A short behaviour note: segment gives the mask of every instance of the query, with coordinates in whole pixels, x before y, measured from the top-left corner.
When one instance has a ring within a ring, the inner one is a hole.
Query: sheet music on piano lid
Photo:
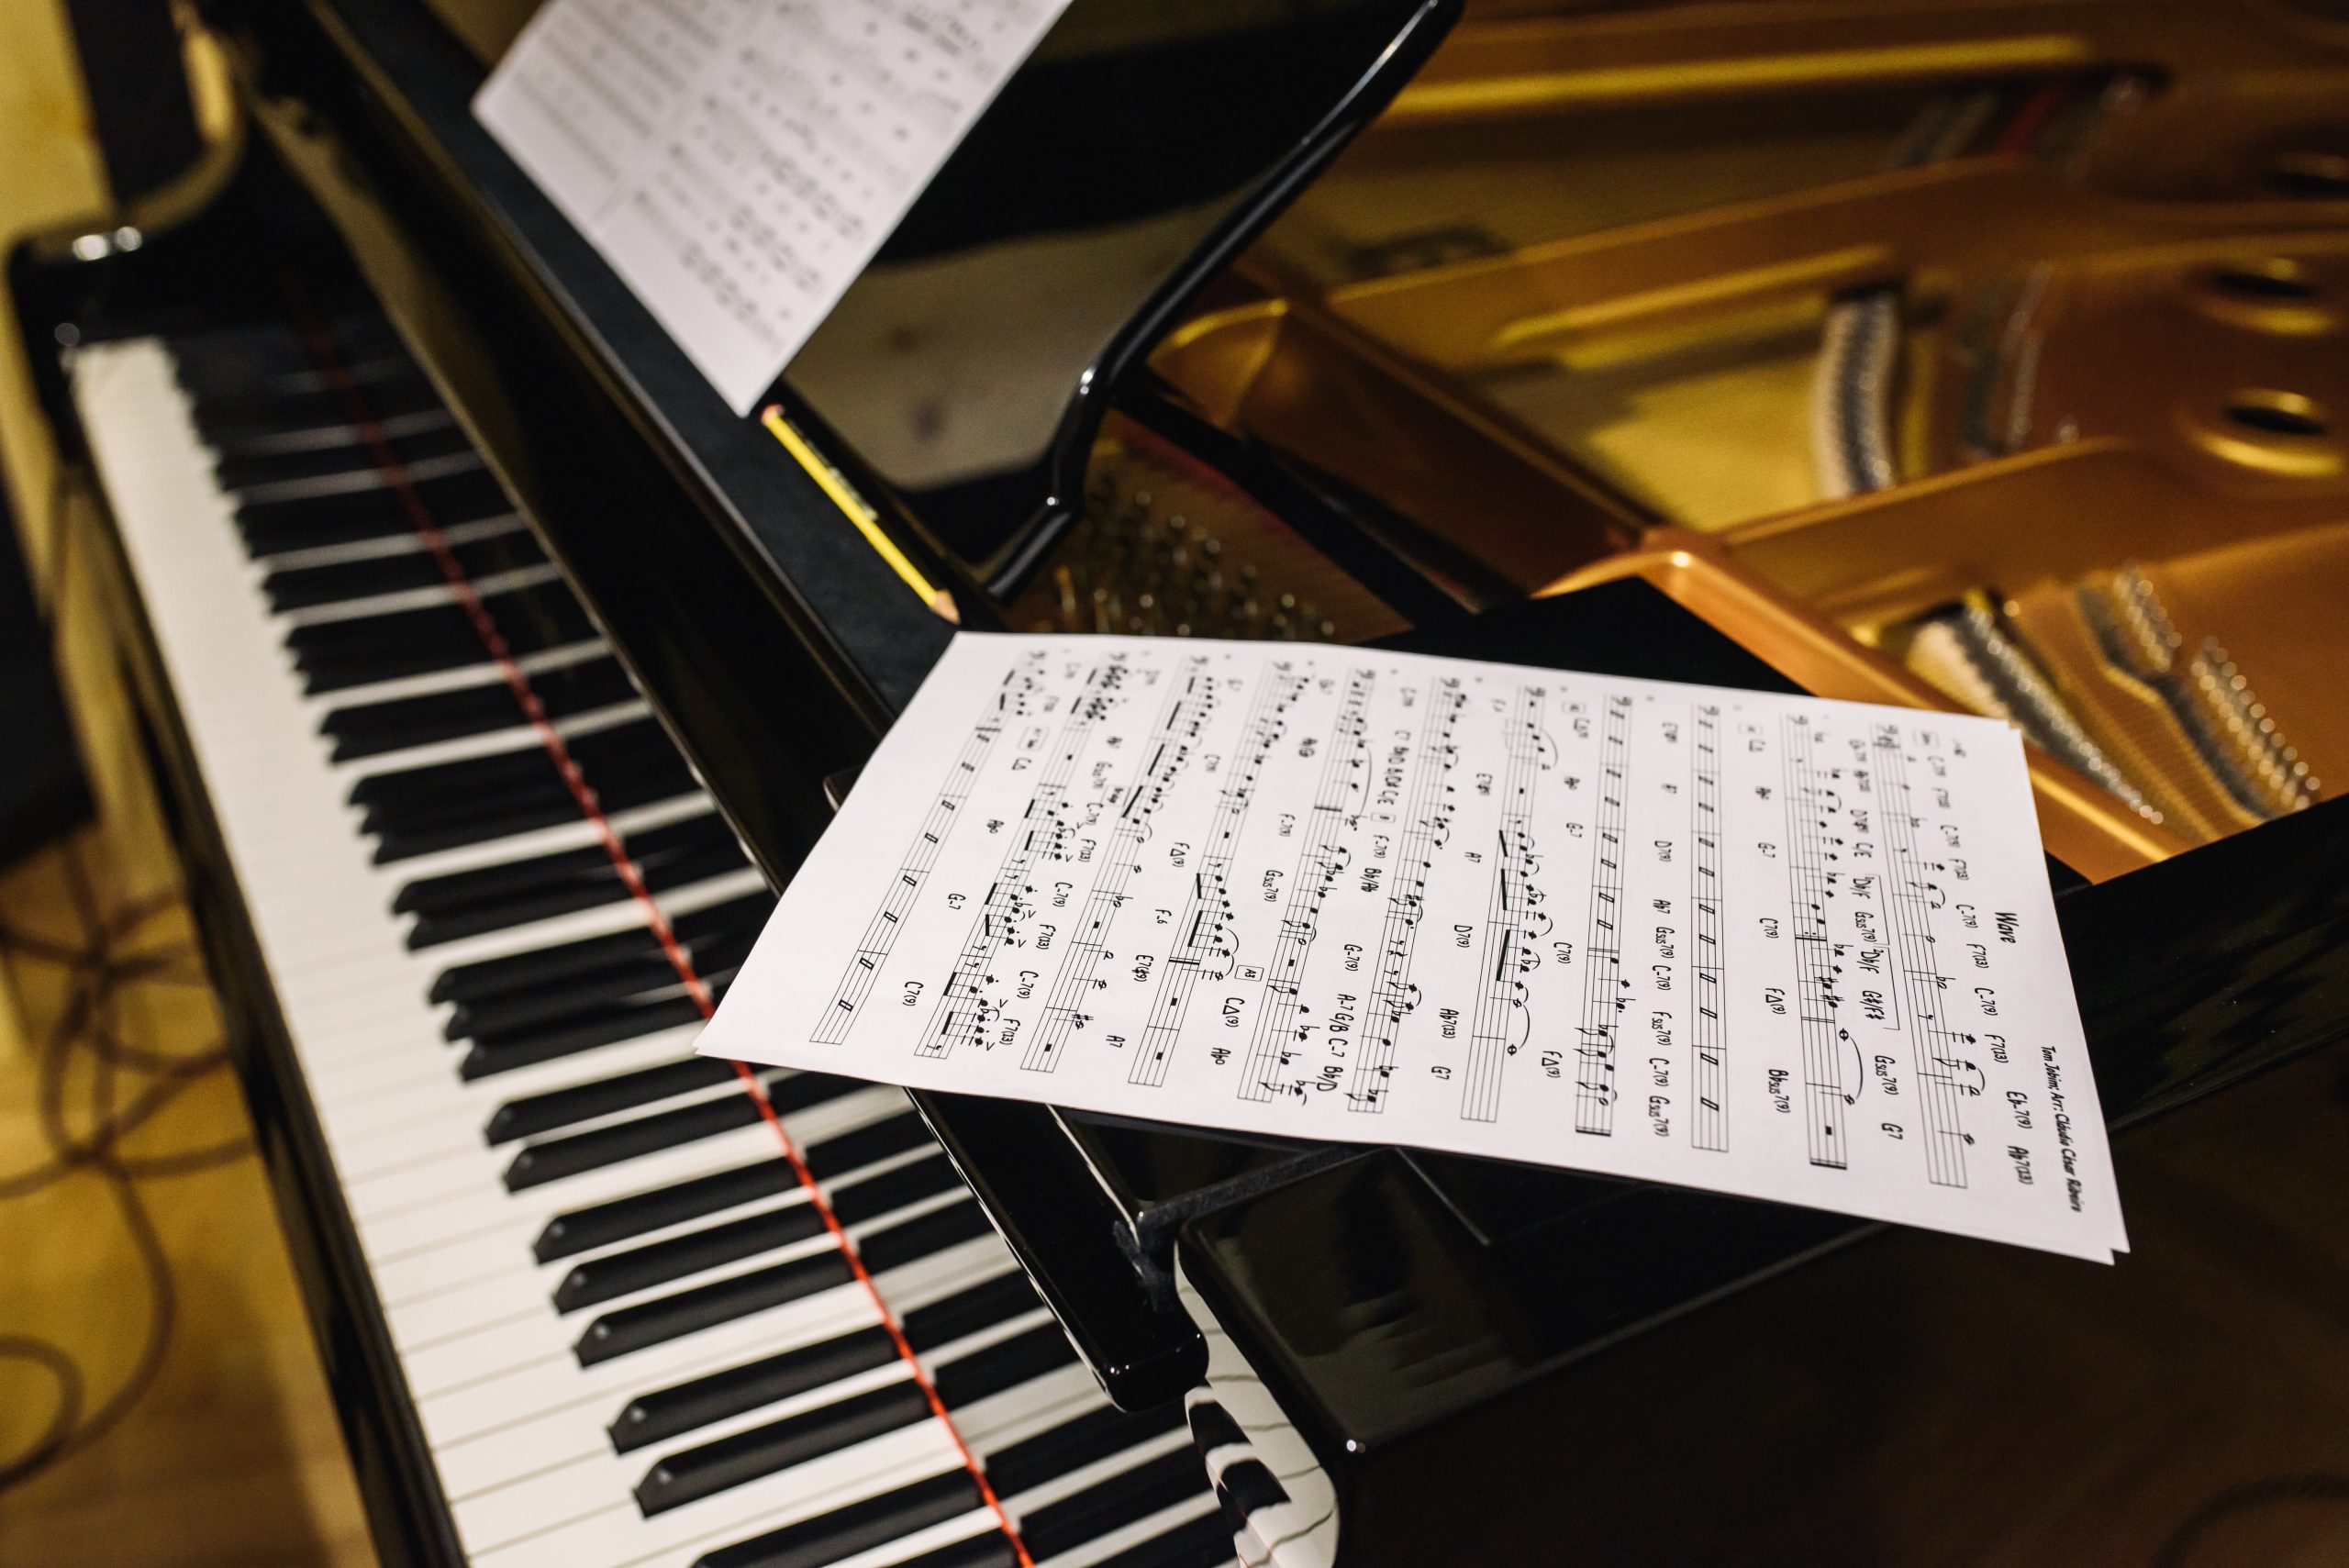
[[[746,413],[832,307],[1070,0],[546,0],[476,95],[473,112],[623,278],[738,413]]]
[[[704,1053],[1213,1128],[1420,1146],[1644,1178],[1846,1212],[2107,1261],[2126,1245],[2103,1122],[2057,926],[2019,734],[1986,718],[1367,650],[1243,642],[962,633],[885,740],[788,890],[699,1045]]]

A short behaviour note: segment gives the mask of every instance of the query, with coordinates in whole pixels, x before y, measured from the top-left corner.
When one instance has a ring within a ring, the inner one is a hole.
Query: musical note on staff
[[[1216,707],[1217,681],[1194,668],[1186,672],[1144,748],[1138,780],[1117,801],[1116,824],[1101,859],[1101,866],[1053,984],[1050,1001],[1021,1061],[1028,1071],[1052,1071],[1071,1032],[1087,1020],[1086,1000],[1101,983],[1096,976],[1114,917],[1124,906],[1127,886],[1141,869],[1141,856],[1153,819],[1197,750],[1200,736]]]
[[[1893,962],[1901,975],[1911,1029],[1922,1036],[1916,1071],[1924,1128],[1922,1149],[1930,1181],[1958,1187],[1966,1184],[1966,1147],[1973,1141],[1965,1130],[1962,1100],[1980,1095],[1987,1079],[1962,1051],[1971,1040],[1952,1031],[1943,1022],[1946,980],[1940,968],[1931,875],[1943,867],[1926,863],[1915,842],[1917,823],[1906,777],[1903,739],[1897,726],[1877,726],[1872,740],[1884,835],[1890,851],[1887,867],[1895,939]]]
[[[990,964],[1021,921],[1035,890],[1027,880],[1039,859],[1063,852],[1065,794],[1091,731],[1115,706],[1126,684],[1130,665],[1115,659],[1095,667],[1069,706],[1063,725],[1046,751],[1038,780],[1009,835],[1009,844],[981,900],[978,916],[952,968],[939,985],[939,999],[916,1050],[924,1056],[943,1057],[957,1044],[975,1038],[996,1008],[987,999],[987,987],[997,982]],[[1168,698],[1170,713],[1179,705],[1179,695]]]
[[[1804,1120],[1809,1161],[1815,1165],[1842,1168],[1847,1165],[1846,1109],[1856,1101],[1855,1076],[1843,1072],[1845,1061],[1856,1057],[1837,981],[1842,967],[1834,962],[1830,905],[1841,894],[1830,815],[1840,812],[1840,796],[1831,783],[1842,775],[1817,763],[1814,730],[1804,714],[1784,717],[1787,861],[1791,894],[1788,913],[1797,972],[1796,1005],[1802,1038]]]
[[[894,949],[896,939],[988,755],[1006,725],[1025,717],[1037,690],[1041,655],[1035,655],[1008,673],[1001,688],[953,762],[831,997],[832,1001],[809,1038],[820,1043],[838,1044],[854,1023],[874,979]]]
[[[1537,867],[1531,827],[1540,773],[1552,752],[1542,726],[1546,688],[1530,685],[1516,692],[1502,740],[1507,768],[1500,785],[1500,812],[1493,865],[1491,906],[1485,925],[1483,958],[1460,1115],[1470,1120],[1491,1121],[1498,1115],[1503,1069],[1530,1034],[1525,976],[1532,966],[1530,950],[1536,907],[1542,895],[1534,879]]]
[[[1610,1137],[1616,1096],[1618,1034],[1628,1001],[1621,963],[1625,908],[1626,809],[1631,789],[1630,729],[1633,702],[1627,694],[1608,697],[1601,718],[1596,791],[1598,802],[1592,831],[1593,845],[1581,1022],[1575,1045],[1577,1132]]]
[[[2125,1240],[2016,735],[1990,720],[1376,651],[1109,637],[1068,638],[962,636],[875,754],[737,977],[701,1049],[808,1070],[1291,1139],[1394,1142],[1672,1182],[2106,1258]]]
[[[1163,1063],[1174,1049],[1195,986],[1211,963],[1226,973],[1233,950],[1230,928],[1233,912],[1228,871],[1264,763],[1286,732],[1286,717],[1304,678],[1283,668],[1264,683],[1241,739],[1242,751],[1236,770],[1218,796],[1218,809],[1197,854],[1198,866],[1174,927],[1176,937],[1160,969],[1160,983],[1137,1049],[1137,1061],[1152,1062],[1163,1080]],[[1048,1009],[1045,1025],[1051,1029],[1054,1015]]]
[[[1456,730],[1467,699],[1456,676],[1432,682],[1428,691],[1422,731],[1411,763],[1413,779],[1376,954],[1376,978],[1371,992],[1364,1049],[1358,1053],[1346,1096],[1349,1110],[1376,1113],[1386,1102],[1386,1084],[1394,1073],[1397,1039],[1405,1016],[1415,1007],[1419,990],[1410,979],[1413,950],[1426,909],[1427,890],[1436,854],[1449,845],[1456,787],[1450,782],[1459,753]]]
[[[1301,1001],[1307,962],[1312,955],[1322,908],[1350,860],[1340,842],[1348,807],[1363,786],[1364,712],[1376,679],[1366,672],[1353,672],[1345,677],[1344,698],[1322,748],[1323,760],[1319,784],[1305,817],[1303,839],[1268,961],[1264,967],[1264,999],[1236,1092],[1243,1099],[1262,1101],[1278,1093],[1310,1029],[1298,1020],[1311,1016]],[[1130,1081],[1157,1085],[1164,1081],[1164,1058],[1139,1057]]]

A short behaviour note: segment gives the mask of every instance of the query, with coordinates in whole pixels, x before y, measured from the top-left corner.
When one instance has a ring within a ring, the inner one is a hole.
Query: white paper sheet
[[[1749,1195],[2104,1259],[2125,1243],[2102,1120],[2058,932],[2019,737],[2004,723],[1904,709],[1356,650],[1254,643],[962,634],[861,775],[837,821],[799,872],[700,1043],[705,1053],[1216,1128],[1449,1149]]]
[[[738,413],[745,413],[827,315],[1069,0],[547,0],[479,92],[474,113],[628,283]]]

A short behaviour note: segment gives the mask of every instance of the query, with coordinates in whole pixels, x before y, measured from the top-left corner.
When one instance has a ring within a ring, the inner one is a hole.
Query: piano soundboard
[[[1179,1406],[1130,1414],[1111,1406],[899,1090],[696,1059],[690,1045],[773,902],[728,825],[434,390],[378,316],[313,317],[297,303],[286,318],[84,346],[72,366],[74,397],[158,653],[256,937],[373,1299],[350,1307],[380,1316],[462,1559],[483,1568],[1211,1568],[1232,1559],[1232,1537]]]

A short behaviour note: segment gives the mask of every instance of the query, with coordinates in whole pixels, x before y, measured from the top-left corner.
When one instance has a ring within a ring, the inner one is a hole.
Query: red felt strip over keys
[[[715,1013],[714,1000],[597,801],[596,796],[424,501],[420,498],[362,392],[340,361],[331,340],[308,308],[297,283],[289,278],[284,284],[297,329],[320,375],[340,402],[351,423],[502,677],[681,982],[706,1020]],[[785,1161],[869,1299],[885,1330],[1017,1558],[1019,1568],[1035,1568],[1030,1554],[975,1454],[966,1442],[924,1367],[751,1067],[737,1061],[733,1065],[744,1090],[775,1136]]]

